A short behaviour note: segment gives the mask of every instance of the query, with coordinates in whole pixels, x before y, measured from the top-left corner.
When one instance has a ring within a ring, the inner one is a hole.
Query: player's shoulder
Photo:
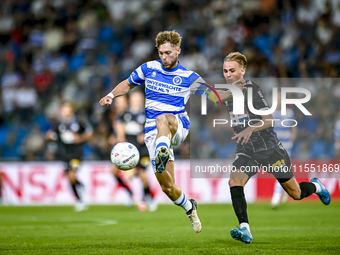
[[[144,65],[148,68],[155,69],[160,69],[162,64],[161,65],[161,61],[159,60],[150,60],[152,61],[148,61],[143,64]]]
[[[249,80],[245,80],[246,82],[246,87],[250,87],[256,89],[260,89],[259,85],[257,84],[253,81]]]

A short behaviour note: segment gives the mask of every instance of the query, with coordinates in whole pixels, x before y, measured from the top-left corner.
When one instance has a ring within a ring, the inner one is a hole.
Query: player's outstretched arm
[[[216,91],[218,94],[222,102],[229,100],[232,98],[232,94],[230,90],[224,91],[220,90],[216,90]],[[210,95],[208,95],[208,100],[213,101],[217,101],[219,100],[216,94],[214,93],[210,93],[212,94]],[[214,97],[214,99],[210,96],[212,95]]]
[[[233,98],[233,95],[230,90],[216,90],[222,102],[229,100]],[[247,88],[245,86],[246,83],[244,79],[241,79],[232,84],[233,85],[237,87],[242,91]],[[217,95],[214,94],[214,93],[211,94],[214,98],[216,102],[218,100]],[[212,97],[209,94],[208,99],[208,100],[213,101],[214,101]]]
[[[130,91],[131,89],[135,87],[135,86],[129,83],[128,78],[120,83],[108,94],[102,98],[99,102],[101,106],[106,106],[111,105],[114,97],[118,97],[124,95]]]

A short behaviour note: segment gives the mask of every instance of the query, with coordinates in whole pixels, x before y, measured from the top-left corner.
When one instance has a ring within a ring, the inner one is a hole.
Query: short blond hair
[[[248,62],[247,61],[246,57],[242,54],[239,52],[233,52],[229,54],[225,57],[224,62],[233,61],[237,62],[241,67],[246,68]]]
[[[173,46],[175,46],[180,47],[181,43],[181,37],[178,32],[172,31],[162,31],[164,32],[159,32],[156,38],[156,47],[158,48],[162,45],[168,42]]]

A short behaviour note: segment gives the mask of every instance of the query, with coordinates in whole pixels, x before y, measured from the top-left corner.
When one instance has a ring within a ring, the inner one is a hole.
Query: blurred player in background
[[[278,91],[277,100],[278,98],[276,111],[273,113],[274,119],[276,119],[275,123],[274,130],[278,138],[288,153],[289,157],[291,156],[292,149],[297,136],[297,126],[291,127],[285,127],[281,125],[281,121],[285,119],[295,119],[294,112],[291,108],[286,108],[286,115],[284,116],[281,115],[281,93],[282,92]],[[273,195],[271,201],[271,207],[276,208],[279,206],[280,202],[284,203],[288,200],[288,195],[283,189],[278,181],[276,181],[274,186],[274,190]],[[292,126],[295,124],[286,122],[286,125]]]
[[[82,211],[88,209],[88,207],[83,199],[84,189],[84,185],[77,179],[76,174],[81,162],[83,155],[83,146],[85,142],[90,140],[93,133],[93,129],[86,121],[82,120],[76,116],[74,108],[71,103],[66,102],[61,105],[60,113],[60,117],[57,123],[56,122],[53,128],[46,133],[46,138],[49,140],[56,141],[58,144],[57,158],[65,162],[65,171],[68,178],[74,194],[77,201],[75,207],[75,211]]]
[[[114,132],[109,138],[109,142],[112,146],[116,145],[119,141],[118,135],[117,134],[116,119],[120,116],[125,113],[128,107],[128,100],[126,96],[125,95],[118,98],[114,101],[114,105],[115,109],[112,125],[113,125],[113,132]],[[131,207],[133,204],[133,193],[131,189],[128,184],[124,181],[124,176],[121,175],[121,171],[118,170],[112,163],[111,170],[111,171],[113,175],[121,187],[123,187],[127,192],[129,196],[129,199],[126,204],[127,207]]]
[[[175,204],[182,207],[185,211],[195,232],[201,232],[201,223],[197,214],[197,202],[193,199],[187,199],[185,195],[182,191],[175,183],[174,160],[173,146],[178,146],[185,140],[188,134],[190,125],[189,118],[185,109],[185,105],[191,93],[190,88],[198,88],[204,81],[198,74],[183,67],[178,61],[178,57],[181,52],[181,37],[176,31],[165,31],[158,34],[156,38],[156,46],[161,60],[150,61],[143,64],[134,71],[132,73],[129,78],[123,81],[118,85],[107,95],[100,100],[100,104],[103,106],[111,105],[114,97],[122,96],[130,91],[133,87],[145,84],[146,99],[145,110],[146,114],[145,135],[145,142],[148,149],[150,158],[155,175],[163,191],[169,198]]]
[[[335,124],[334,131],[334,148],[335,152],[334,154],[334,158],[340,160],[340,119],[339,117]],[[340,114],[339,112],[339,116],[340,118]]]
[[[246,71],[247,61],[246,57],[238,52],[232,52],[224,59],[223,68],[223,74],[228,84],[236,85],[241,88],[245,99],[244,104],[245,113],[240,115],[233,114],[233,96],[230,90],[218,92],[222,100],[226,101],[226,105],[232,122],[235,135],[231,138],[236,140],[238,144],[236,151],[236,156],[232,166],[237,170],[231,172],[229,183],[233,208],[240,224],[239,228],[231,230],[231,235],[234,239],[248,244],[253,241],[248,220],[247,207],[244,191],[244,186],[252,176],[256,175],[258,171],[265,166],[270,170],[269,166],[285,171],[267,171],[272,173],[287,193],[295,200],[300,200],[313,194],[315,192],[326,206],[331,202],[330,194],[317,178],[313,178],[310,182],[304,182],[298,183],[294,176],[291,167],[290,159],[285,149],[273,130],[272,124],[273,114],[259,116],[254,114],[248,109],[248,98],[249,88],[252,88],[252,99],[254,108],[258,110],[269,110],[268,105],[259,86],[249,80],[246,81],[242,78]],[[251,119],[251,126],[247,123]]]
[[[143,202],[147,203],[150,211],[154,211],[157,209],[157,205],[154,200],[153,193],[151,193],[147,178],[146,171],[147,166],[150,164],[150,160],[148,154],[147,148],[144,142],[145,107],[144,109],[145,100],[144,95],[140,90],[134,90],[129,93],[129,108],[122,114],[117,118],[114,124],[115,129],[117,136],[117,142],[130,142],[136,146],[140,154],[140,160],[137,167],[126,173],[132,173],[132,177],[135,175],[139,176],[143,184],[144,190]],[[144,211],[146,208],[144,203],[138,202],[138,210]]]

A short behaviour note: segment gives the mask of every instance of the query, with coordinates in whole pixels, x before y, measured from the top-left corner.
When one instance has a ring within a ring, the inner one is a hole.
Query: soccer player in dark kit
[[[317,178],[313,178],[310,182],[304,182],[298,183],[291,170],[291,166],[290,159],[285,149],[277,137],[273,129],[273,115],[256,115],[251,112],[248,107],[248,96],[249,88],[252,88],[252,93],[253,105],[256,110],[269,110],[268,105],[259,86],[249,80],[244,80],[243,77],[246,71],[247,61],[246,57],[238,52],[232,52],[224,59],[223,68],[223,73],[227,83],[241,88],[244,98],[244,114],[240,115],[233,114],[233,96],[230,90],[224,91],[219,90],[218,93],[223,101],[226,101],[226,105],[231,119],[233,129],[235,134],[231,139],[235,139],[238,145],[236,151],[235,160],[232,167],[237,170],[231,173],[229,183],[233,208],[240,224],[240,228],[231,230],[231,236],[236,240],[242,241],[246,244],[252,243],[253,239],[250,230],[247,211],[247,204],[243,188],[249,179],[257,173],[264,166],[277,167],[280,171],[270,171],[280,183],[284,190],[295,200],[300,200],[315,193],[319,196],[320,200],[327,206],[331,200],[330,194]],[[252,120],[249,126],[248,120]]]
[[[149,211],[155,211],[157,208],[157,204],[154,198],[154,194],[150,190],[150,189],[146,173],[146,169],[150,162],[147,148],[144,142],[144,126],[146,118],[145,117],[145,108],[144,110],[145,98],[143,92],[139,90],[132,90],[129,94],[129,107],[124,113],[120,114],[114,122],[114,125],[117,137],[118,142],[122,142],[126,141],[134,144],[137,148],[140,154],[140,160],[138,164],[134,170],[133,168],[133,174],[139,177],[143,184],[144,191],[143,202],[147,203]],[[146,205],[144,203],[138,202],[138,209],[142,211],[146,209]]]
[[[77,201],[75,207],[75,211],[82,211],[88,209],[88,207],[82,199],[82,195],[84,187],[82,183],[76,178],[76,172],[80,165],[83,154],[83,146],[85,142],[91,139],[93,132],[93,128],[87,123],[79,119],[76,115],[73,107],[71,103],[66,102],[61,105],[60,112],[60,117],[57,123],[53,127],[53,128],[46,133],[46,139],[58,142],[58,147],[57,158],[65,163],[65,168],[64,168]]]

